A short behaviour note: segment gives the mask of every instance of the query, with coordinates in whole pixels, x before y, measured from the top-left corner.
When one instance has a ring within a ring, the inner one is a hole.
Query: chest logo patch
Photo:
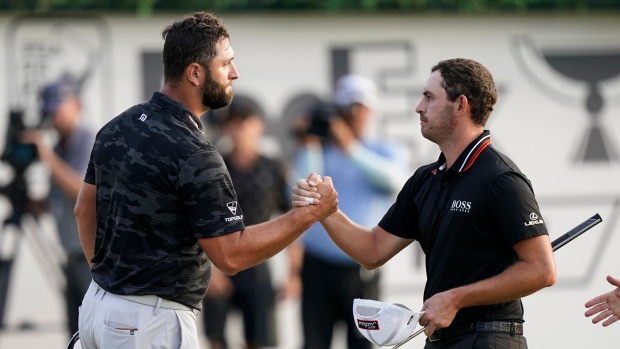
[[[450,210],[451,211],[458,212],[469,213],[470,209],[471,209],[472,203],[468,201],[460,200],[453,200]]]

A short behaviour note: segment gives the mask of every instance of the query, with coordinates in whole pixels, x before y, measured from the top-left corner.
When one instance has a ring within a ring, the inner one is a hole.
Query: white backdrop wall
[[[532,182],[553,240],[597,211],[605,222],[556,253],[559,283],[524,299],[526,310],[525,331],[531,348],[617,347],[620,333],[616,328],[605,329],[593,325],[583,316],[585,300],[611,289],[604,279],[608,273],[620,277],[619,243],[620,179],[620,21],[618,14],[579,15],[477,16],[436,15],[362,15],[348,16],[264,14],[222,16],[231,32],[240,78],[234,84],[236,93],[251,96],[261,104],[270,122],[269,136],[281,142],[283,156],[291,155],[287,130],[295,114],[286,111],[299,95],[329,96],[335,77],[347,72],[363,73],[379,84],[381,101],[372,133],[399,139],[409,148],[411,168],[436,160],[438,148],[421,137],[414,109],[432,65],[445,58],[462,57],[478,60],[490,69],[500,90],[500,99],[488,124],[495,147],[512,158]],[[159,61],[162,47],[161,29],[177,16],[138,17],[104,15],[85,18],[0,17],[0,112],[4,121],[10,108],[21,107],[31,124],[37,119],[36,91],[39,86],[67,71],[85,78],[83,93],[86,122],[95,129],[128,107],[147,98],[161,81]],[[424,280],[423,259],[414,245],[383,266],[383,299],[421,308]],[[407,347],[422,347],[419,338]],[[5,122],[1,123],[0,136],[3,144]]]

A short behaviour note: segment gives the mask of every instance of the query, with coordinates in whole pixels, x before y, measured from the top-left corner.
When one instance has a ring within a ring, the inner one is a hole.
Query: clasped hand
[[[293,207],[307,207],[311,205],[317,205],[319,214],[318,220],[322,220],[338,210],[338,194],[335,189],[331,177],[327,176],[323,177],[315,173],[311,173],[306,179],[301,179],[297,180],[296,185],[293,189],[292,202]]]

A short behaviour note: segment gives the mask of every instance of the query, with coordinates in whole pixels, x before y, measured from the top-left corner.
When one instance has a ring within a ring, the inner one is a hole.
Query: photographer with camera
[[[95,136],[93,132],[80,123],[82,108],[79,96],[79,84],[68,77],[44,86],[41,93],[41,123],[43,127],[51,126],[57,133],[58,140],[55,146],[51,145],[43,130],[28,130],[22,132],[21,139],[24,143],[31,143],[35,145],[39,159],[49,168],[53,181],[49,196],[50,209],[55,218],[60,241],[66,253],[67,259],[63,268],[66,278],[65,296],[69,336],[78,331],[78,309],[91,281],[90,267],[85,257],[80,243],[75,216],[73,211],[84,177]]]
[[[407,176],[406,157],[402,147],[395,143],[366,137],[367,127],[373,116],[377,102],[377,88],[369,78],[357,75],[347,75],[337,80],[333,104],[321,104],[312,110],[303,130],[297,132],[301,144],[295,159],[295,172],[299,179],[312,172],[332,177],[334,184],[339,187],[339,208],[359,224],[375,222],[381,217],[376,215],[388,209],[395,194],[405,181]],[[306,349],[327,349],[331,344],[334,325],[340,321],[346,321],[348,349],[370,348],[371,343],[361,336],[351,316],[351,307],[355,298],[365,298],[378,299],[378,272],[365,270],[336,246],[320,224],[314,224],[302,237],[299,242],[290,247],[289,252],[291,274],[289,284],[301,282],[302,296],[302,318]]]

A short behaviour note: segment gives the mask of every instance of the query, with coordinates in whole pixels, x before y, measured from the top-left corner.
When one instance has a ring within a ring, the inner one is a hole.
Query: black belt
[[[435,330],[433,334],[428,338],[431,342],[465,334],[472,332],[488,332],[507,333],[513,335],[523,335],[523,324],[519,322],[497,321],[485,322],[481,322],[470,322],[452,325],[446,328]]]

